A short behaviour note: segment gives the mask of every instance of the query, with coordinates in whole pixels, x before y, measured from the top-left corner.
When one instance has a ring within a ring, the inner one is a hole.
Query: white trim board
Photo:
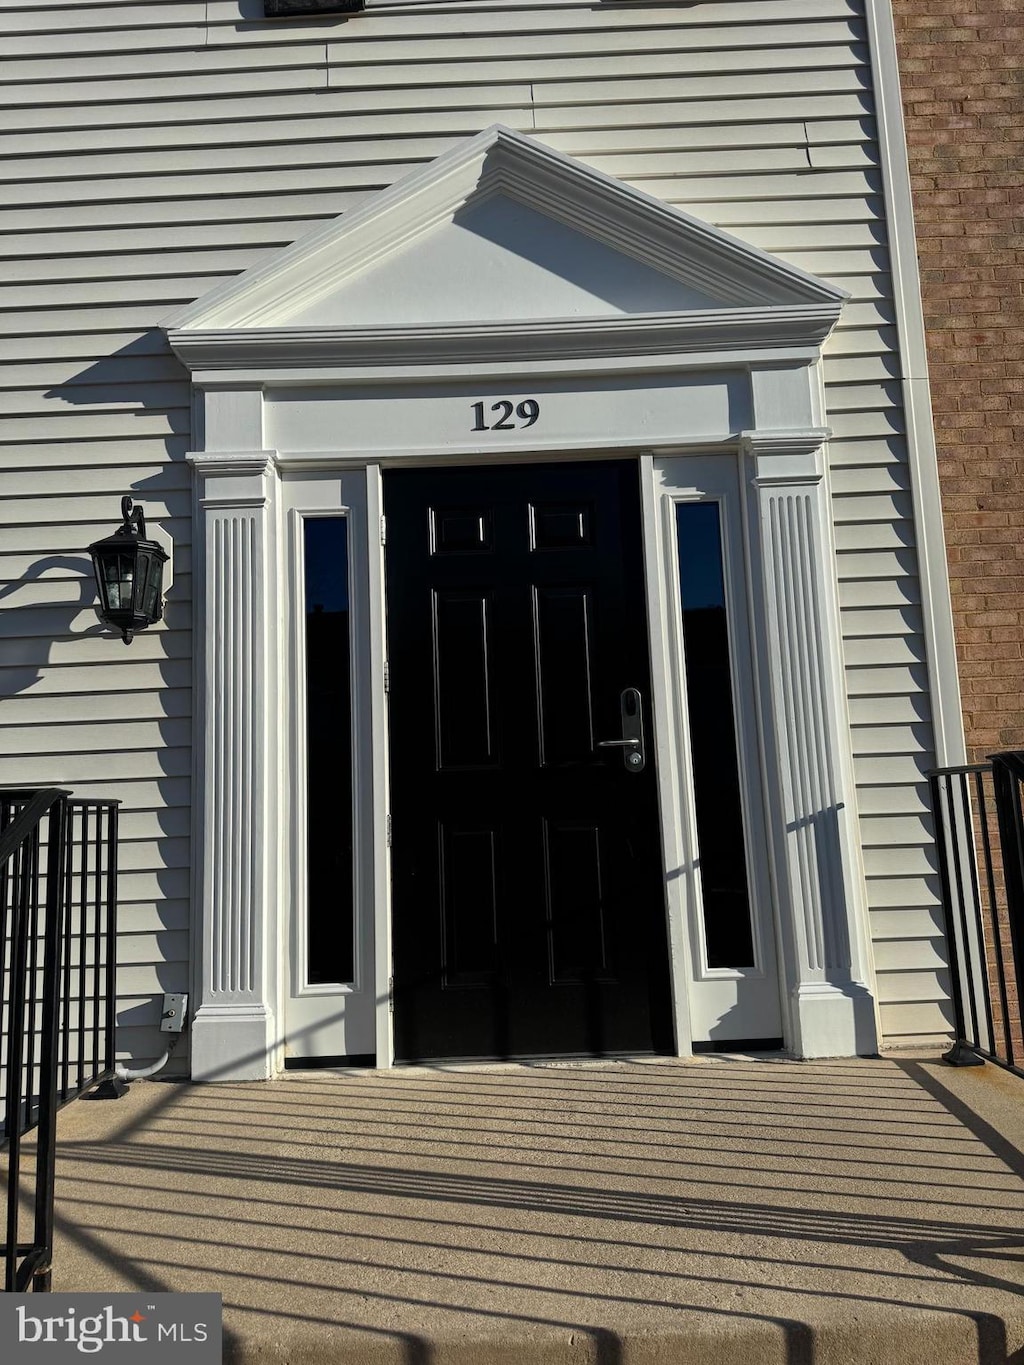
[[[891,0],[864,0],[874,89],[894,302],[901,366],[901,381],[916,536],[925,641],[933,715],[936,767],[954,766],[966,763],[966,752],[930,392],[912,198]]]

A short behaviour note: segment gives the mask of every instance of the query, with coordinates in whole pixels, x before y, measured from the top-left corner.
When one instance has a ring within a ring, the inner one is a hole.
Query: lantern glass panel
[[[142,613],[153,622],[161,617],[160,602],[163,562],[155,553],[147,556],[145,584],[142,596]]]
[[[133,554],[123,554],[117,553],[104,559],[103,570],[108,609],[119,610],[132,608],[135,577],[135,558]]]
[[[145,588],[149,557],[140,549],[136,554],[136,566],[134,588],[134,593],[131,604],[133,612],[136,617],[141,616]]]

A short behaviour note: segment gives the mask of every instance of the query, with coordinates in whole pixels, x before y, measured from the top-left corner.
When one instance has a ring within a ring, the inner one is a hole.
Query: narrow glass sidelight
[[[707,968],[741,970],[755,966],[733,698],[733,685],[723,568],[720,506],[710,502],[677,503],[676,514],[686,684],[706,952]]]
[[[353,828],[351,680],[351,647],[347,521],[345,517],[307,517],[304,521],[304,601],[306,632],[307,881],[306,981],[313,985],[352,982],[354,973]]]

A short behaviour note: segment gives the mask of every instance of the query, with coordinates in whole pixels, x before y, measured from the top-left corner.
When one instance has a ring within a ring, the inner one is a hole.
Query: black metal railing
[[[58,1108],[89,1087],[113,1075],[116,941],[117,801],[76,799],[60,788],[0,791],[0,1108],[5,1202],[3,1256],[5,1291],[49,1290],[52,1252],[56,1125]],[[23,1137],[38,1129],[31,1161],[23,1150]]]
[[[987,763],[938,770],[929,775],[942,889],[956,1038],[946,1060],[958,1065],[971,1065],[988,1058],[1024,1076],[1024,937],[1024,752],[993,755]]]

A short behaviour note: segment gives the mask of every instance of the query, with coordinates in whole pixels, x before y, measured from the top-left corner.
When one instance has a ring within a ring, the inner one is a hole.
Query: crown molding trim
[[[261,475],[273,471],[277,462],[277,452],[270,450],[262,451],[194,451],[186,452],[185,459],[197,472],[205,474],[228,472],[239,475]]]
[[[785,305],[633,315],[594,319],[561,318],[535,322],[491,322],[412,327],[294,328],[171,328],[167,337],[174,353],[190,371],[323,368],[339,372],[411,365],[435,372],[438,366],[588,361],[610,357],[679,356],[749,352],[776,360],[815,360],[839,319],[840,302],[829,304]]]

